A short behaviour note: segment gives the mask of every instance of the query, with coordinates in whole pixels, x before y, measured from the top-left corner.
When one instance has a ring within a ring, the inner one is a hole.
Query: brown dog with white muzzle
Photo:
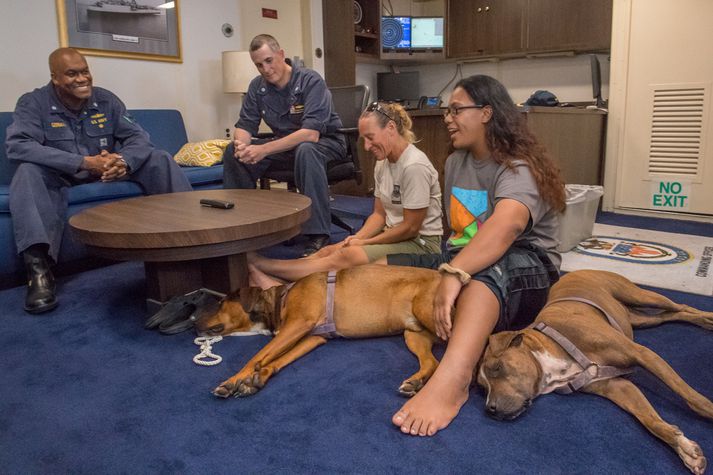
[[[420,390],[436,369],[438,362],[431,351],[436,338],[432,314],[434,295],[440,279],[438,272],[433,270],[397,266],[365,265],[337,272],[332,292],[333,322],[328,318],[329,296],[328,272],[316,273],[299,280],[288,290],[286,285],[263,290],[257,288],[245,289],[227,296],[213,315],[203,317],[196,322],[196,330],[203,335],[223,335],[235,332],[266,328],[276,333],[275,337],[264,347],[236,374],[215,389],[214,394],[221,397],[251,395],[264,387],[270,377],[287,365],[328,341],[331,336],[350,338],[365,338],[403,333],[408,348],[417,356],[420,366],[419,371],[404,381],[398,389],[402,395],[411,396]]]
[[[638,287],[620,275],[603,271],[583,270],[566,274],[551,289],[547,303],[532,325],[521,331],[508,331],[491,335],[477,374],[478,383],[487,390],[486,411],[498,419],[513,419],[525,411],[537,396],[554,391],[565,393],[580,390],[607,398],[635,417],[653,434],[671,446],[693,473],[700,474],[705,470],[706,459],[697,443],[685,437],[678,428],[662,420],[639,389],[629,380],[621,377],[630,368],[642,366],[660,379],[687,402],[690,408],[703,417],[713,419],[713,403],[690,387],[663,359],[651,350],[634,342],[632,328],[649,327],[672,321],[687,322],[713,331],[713,312],[704,312],[686,305],[678,304],[659,294]],[[643,309],[659,311],[653,316]]]

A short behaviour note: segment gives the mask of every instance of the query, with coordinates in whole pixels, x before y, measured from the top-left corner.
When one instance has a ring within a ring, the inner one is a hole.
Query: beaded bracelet
[[[451,274],[457,276],[462,285],[466,285],[471,279],[471,275],[461,269],[456,268],[446,263],[444,263],[439,266],[438,271],[442,274]]]

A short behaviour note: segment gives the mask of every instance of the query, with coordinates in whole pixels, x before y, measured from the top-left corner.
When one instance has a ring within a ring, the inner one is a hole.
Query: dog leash
[[[219,364],[222,360],[221,356],[212,353],[212,344],[223,340],[222,336],[216,336],[214,337],[198,337],[194,339],[194,343],[200,347],[200,353],[193,358],[194,363],[204,366],[211,366]]]
[[[336,326],[334,320],[334,297],[337,271],[329,271],[327,277],[327,293],[325,313],[325,320],[323,324],[317,326],[311,331],[310,335],[322,336],[328,338],[333,338],[341,336],[336,330]]]
[[[534,328],[552,339],[558,344],[582,367],[583,371],[565,386],[554,390],[558,393],[563,394],[568,394],[577,391],[588,384],[595,379],[610,379],[619,376],[633,373],[633,368],[622,369],[612,366],[602,366],[592,361],[568,339],[558,331],[543,322],[539,322]]]
[[[601,312],[606,317],[610,324],[612,326],[620,332],[624,333],[621,327],[617,321],[607,312],[600,306],[594,302],[590,300],[584,298],[572,296],[570,297],[565,297],[561,298],[548,302],[547,302],[546,306],[556,303],[564,301],[575,301],[587,304],[595,308]]]
[[[615,377],[632,373],[634,369],[628,368],[622,369],[612,366],[602,366],[592,361],[568,339],[558,331],[543,322],[539,322],[534,327],[535,330],[539,331],[552,339],[558,344],[581,366],[583,371],[565,386],[554,390],[561,394],[568,394],[577,391],[588,384],[595,379],[610,379]],[[599,305],[587,299],[576,297],[564,297],[547,303],[548,306],[554,303],[565,301],[575,301],[587,304],[597,309],[604,314],[611,326],[623,334],[623,330],[615,319]]]

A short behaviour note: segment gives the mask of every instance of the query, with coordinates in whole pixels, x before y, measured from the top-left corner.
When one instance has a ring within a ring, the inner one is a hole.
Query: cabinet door
[[[472,0],[448,0],[447,9],[446,42],[447,56],[451,58],[455,58],[471,56],[477,54],[476,35],[476,15],[477,3]]]
[[[525,14],[527,5],[525,0],[449,0],[447,15],[447,52],[449,58],[488,56],[518,52],[524,49]]]
[[[477,45],[484,55],[493,55],[513,53],[523,51],[524,47],[525,19],[527,0],[485,0],[476,10]]]
[[[528,51],[546,51],[567,50],[582,51],[609,50],[611,41],[612,0],[528,0],[528,24],[527,47]]]
[[[353,0],[322,0],[323,16],[324,45],[325,63],[325,80],[329,87],[355,85],[355,52],[353,6]]]

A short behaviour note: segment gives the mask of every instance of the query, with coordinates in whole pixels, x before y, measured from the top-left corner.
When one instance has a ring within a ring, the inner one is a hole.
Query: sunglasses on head
[[[381,114],[390,120],[396,122],[396,121],[385,109],[379,102],[372,102],[366,109],[367,112],[377,112]]]

